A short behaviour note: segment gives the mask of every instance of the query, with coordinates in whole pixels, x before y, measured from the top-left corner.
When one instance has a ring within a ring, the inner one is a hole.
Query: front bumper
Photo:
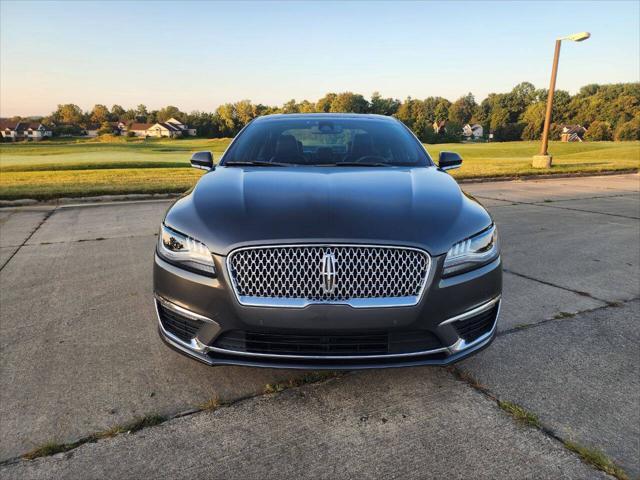
[[[443,258],[435,257],[425,293],[417,306],[405,307],[356,309],[347,305],[331,305],[317,304],[298,309],[246,306],[239,304],[233,293],[222,257],[214,258],[219,273],[217,278],[206,277],[180,269],[155,256],[154,269],[154,292],[159,334],[171,348],[209,365],[237,365],[278,368],[321,369],[354,369],[451,364],[479,351],[491,343],[495,335],[502,288],[502,268],[500,258],[474,271],[440,280]],[[325,334],[338,338],[371,332],[393,336],[429,335],[432,339],[425,348],[415,348],[410,351],[375,353],[319,354],[227,348],[222,340],[228,332],[255,332],[259,335],[281,334],[312,335],[326,340]],[[475,328],[473,335],[464,334],[471,327]]]

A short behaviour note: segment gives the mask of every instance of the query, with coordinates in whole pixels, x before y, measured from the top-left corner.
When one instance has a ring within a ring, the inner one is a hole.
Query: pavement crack
[[[581,296],[590,298],[597,301],[610,305],[617,303],[596,297],[589,293],[584,291],[577,290],[550,282],[533,277],[528,275],[513,271],[509,269],[503,269],[504,272],[523,278],[543,284],[549,286],[557,288],[574,293]]]
[[[108,240],[123,239],[128,239],[150,237],[154,237],[158,235],[158,233],[147,233],[149,234],[137,235],[131,235],[115,237],[105,237],[85,238],[73,240],[63,241],[57,241],[34,243],[29,244],[26,246],[58,245],[61,244],[75,243],[96,242]]]
[[[474,196],[482,200],[491,200],[505,202],[509,202],[509,205],[497,205],[489,208],[504,207],[518,205],[524,205],[562,209],[567,210],[594,214],[617,217],[635,220],[640,220],[640,218],[627,215],[603,212],[557,205],[554,204],[563,202],[585,200],[589,200],[607,198],[617,198],[629,196],[636,196],[637,194],[633,192],[615,195],[603,195],[587,197],[550,200],[531,202],[521,201],[504,198],[491,197],[480,195],[476,195]]]
[[[549,204],[554,202],[549,203],[532,203],[532,205],[543,207],[561,209],[565,210],[582,212],[587,213],[602,215],[615,217],[636,220],[640,220],[640,218],[627,215],[611,213],[601,212],[583,209],[567,207]],[[609,198],[607,197],[601,197],[604,198]]]
[[[593,199],[612,198],[617,198],[629,196],[638,196],[639,192],[632,191],[628,191],[625,193],[612,194],[604,195],[595,195],[587,197],[571,198],[566,198],[551,200],[545,203],[558,203],[570,201],[589,200]],[[541,203],[539,202],[532,202],[535,203]]]
[[[527,204],[527,202],[525,202],[504,198],[499,198],[486,196],[482,195],[476,195],[472,195],[476,198],[478,198],[482,200],[491,200],[505,202],[509,203],[511,205],[516,205]]]
[[[561,312],[552,318],[544,319],[540,321],[532,323],[521,324],[506,330],[501,331],[496,334],[496,337],[500,337],[533,328],[539,327],[551,322],[576,320],[578,316],[585,314],[608,309],[611,308],[618,308],[625,304],[639,300],[640,300],[640,297],[637,297],[619,302],[608,302],[604,305],[579,311],[574,313],[568,314],[565,312]]]
[[[236,398],[230,401],[220,401],[217,397],[214,403],[210,402],[203,403],[196,408],[192,408],[170,415],[151,414],[135,418],[131,421],[121,425],[116,425],[102,431],[98,431],[73,441],[62,443],[50,442],[18,456],[0,460],[0,467],[16,464],[22,461],[30,461],[38,458],[51,456],[60,453],[68,453],[86,444],[110,438],[123,434],[135,434],[144,429],[160,425],[174,419],[192,416],[201,413],[212,412],[222,408],[227,408],[247,400],[259,397],[273,397],[285,391],[309,385],[319,385],[350,374],[352,372],[334,371],[320,371],[311,373],[286,381],[273,384],[267,384],[262,392],[251,394]],[[71,458],[65,455],[65,459]]]
[[[571,442],[563,438],[553,429],[543,423],[536,414],[528,411],[521,406],[500,397],[494,393],[486,386],[482,384],[467,371],[457,366],[444,367],[458,380],[465,383],[485,397],[496,404],[499,409],[507,414],[516,422],[528,428],[538,431],[560,445],[566,450],[579,457],[581,461],[593,468],[612,475],[621,480],[629,479],[623,469],[616,465],[610,462],[613,468],[613,472],[599,464],[588,461],[576,448],[572,448]]]
[[[53,214],[57,209],[56,207],[48,211],[47,211],[42,219],[25,239],[11,255],[7,259],[0,267],[0,273],[5,267],[11,260],[32,237],[39,229]]]

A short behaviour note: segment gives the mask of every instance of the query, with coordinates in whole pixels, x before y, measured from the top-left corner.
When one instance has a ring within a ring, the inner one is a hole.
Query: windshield
[[[301,165],[328,166],[424,166],[431,165],[431,161],[422,146],[404,126],[398,122],[371,118],[316,118],[271,119],[264,121],[257,121],[249,125],[240,135],[225,154],[222,164],[231,166],[235,163],[241,165],[252,164],[264,166]]]

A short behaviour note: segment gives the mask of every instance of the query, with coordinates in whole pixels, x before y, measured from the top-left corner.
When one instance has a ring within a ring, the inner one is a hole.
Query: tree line
[[[269,106],[245,100],[221,105],[213,112],[194,111],[186,114],[173,105],[157,110],[150,110],[142,104],[133,109],[125,109],[119,105],[113,105],[110,109],[100,104],[95,105],[91,111],[85,112],[75,104],[58,105],[57,110],[43,120],[60,129],[118,121],[128,124],[135,122],[146,123],[162,122],[174,117],[198,131],[199,136],[213,138],[234,136],[251,120],[262,115],[277,113],[342,112],[393,115],[412,129],[421,141],[428,143],[455,142],[461,139],[462,127],[466,124],[482,124],[485,134],[491,132],[495,141],[535,140],[540,138],[543,126],[548,89],[537,89],[530,82],[522,82],[507,93],[491,93],[479,104],[471,92],[452,102],[442,97],[428,97],[422,100],[408,97],[404,100],[382,97],[377,91],[367,100],[363,95],[351,92],[329,93],[315,102],[290,100],[281,106]],[[551,139],[559,139],[564,125],[580,125],[587,128],[586,138],[592,140],[640,140],[640,83],[602,84],[585,85],[574,96],[563,90],[555,91]],[[433,123],[446,121],[446,132],[435,133]]]

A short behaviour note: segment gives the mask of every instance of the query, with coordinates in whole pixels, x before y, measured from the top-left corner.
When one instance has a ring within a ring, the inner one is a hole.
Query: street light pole
[[[550,125],[551,121],[556,80],[561,44],[561,40],[557,39],[555,45],[555,49],[550,84],[548,94],[542,140],[539,156],[548,156],[548,141]]]
[[[560,51],[562,40],[570,40],[580,42],[589,38],[591,33],[585,32],[571,35],[556,40],[549,91],[548,93],[544,125],[543,129],[541,146],[539,154],[533,157],[532,166],[535,168],[550,168],[552,163],[552,156],[548,154],[548,145],[549,133],[552,115],[553,105],[553,100],[555,89]]]

